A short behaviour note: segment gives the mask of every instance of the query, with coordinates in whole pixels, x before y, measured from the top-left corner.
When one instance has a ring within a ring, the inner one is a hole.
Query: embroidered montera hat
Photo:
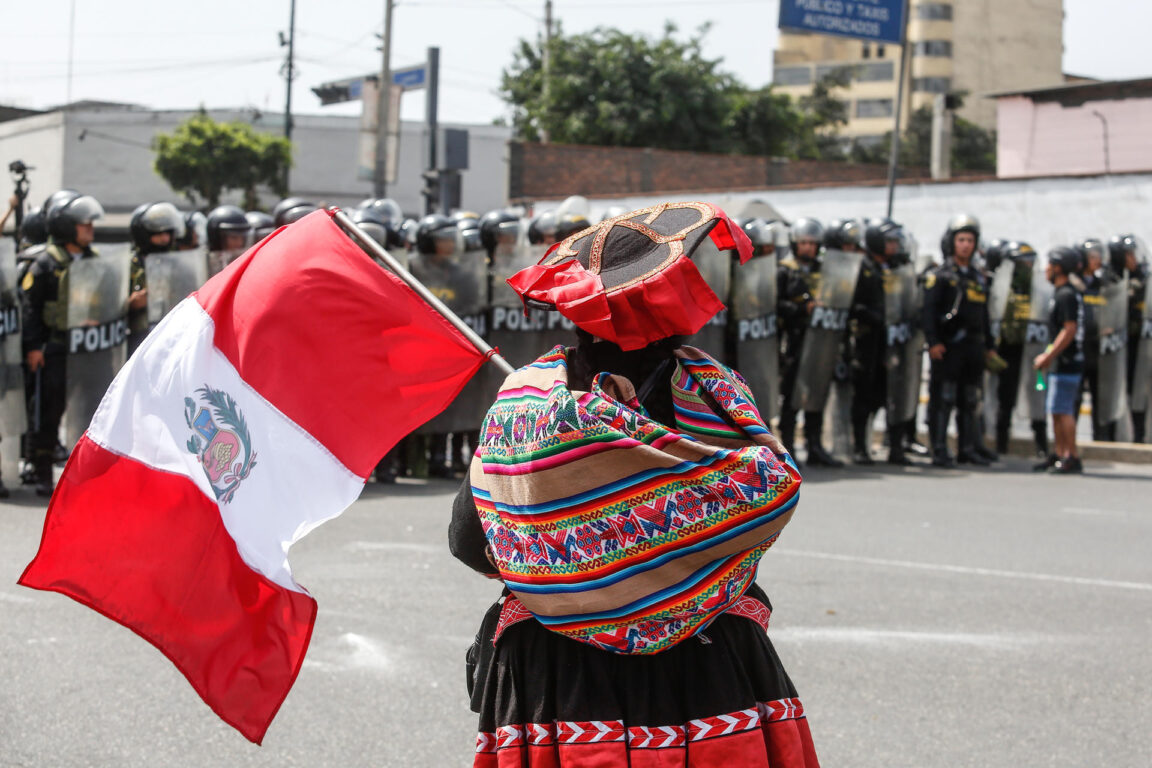
[[[527,306],[555,310],[591,335],[617,343],[624,350],[638,349],[665,337],[694,334],[724,306],[691,260],[695,252],[708,238],[720,250],[736,249],[742,264],[752,257],[752,246],[746,234],[721,209],[704,202],[665,203],[613,217],[574,234],[552,246],[538,264],[523,269],[507,280]]]

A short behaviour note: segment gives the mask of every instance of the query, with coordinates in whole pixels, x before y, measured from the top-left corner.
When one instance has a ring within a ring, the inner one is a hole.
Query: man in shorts
[[[1050,474],[1072,474],[1082,472],[1082,463],[1077,453],[1076,440],[1076,396],[1084,368],[1084,305],[1082,296],[1070,283],[1069,276],[1078,270],[1080,256],[1073,248],[1060,246],[1049,252],[1046,277],[1056,287],[1049,310],[1050,337],[1053,341],[1044,352],[1033,359],[1035,369],[1048,371],[1047,380],[1048,393],[1047,410],[1051,414],[1056,451],[1047,468]]]

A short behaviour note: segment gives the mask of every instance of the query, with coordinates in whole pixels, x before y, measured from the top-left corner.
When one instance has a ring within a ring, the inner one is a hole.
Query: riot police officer
[[[861,265],[850,315],[849,349],[853,392],[851,415],[854,463],[866,465],[872,464],[867,438],[868,425],[876,412],[887,404],[887,369],[884,363],[888,344],[886,329],[886,292],[885,277],[899,257],[903,246],[901,227],[888,219],[869,223],[864,232],[865,257]],[[889,463],[909,464],[903,452],[902,421],[888,408]]]
[[[529,242],[534,245],[550,245],[558,241],[557,236],[557,230],[559,225],[556,210],[548,210],[534,216],[529,222],[527,234]]]
[[[926,291],[922,324],[930,356],[929,425],[934,467],[955,467],[947,445],[947,430],[954,408],[957,416],[958,447],[956,461],[987,467],[991,460],[980,450],[978,409],[981,397],[981,385],[986,359],[995,353],[987,307],[989,282],[987,276],[972,264],[980,234],[979,223],[974,217],[961,214],[950,220],[943,243],[945,262],[928,274],[925,284]]]
[[[149,330],[145,260],[150,254],[167,252],[174,249],[176,241],[185,235],[185,222],[183,214],[170,202],[155,202],[139,205],[130,216],[129,233],[133,249],[130,265],[130,287],[128,313],[128,351],[131,355],[140,345]]]
[[[1111,237],[1107,243],[1112,270],[1119,276],[1127,274],[1128,280],[1128,390],[1130,397],[1136,383],[1134,379],[1141,352],[1140,342],[1145,314],[1145,302],[1148,265],[1142,262],[1138,242],[1134,235],[1124,234]],[[1145,443],[1147,411],[1138,409],[1134,402],[1131,412],[1133,443]]]
[[[1079,274],[1080,289],[1083,295],[1084,310],[1083,375],[1074,413],[1079,415],[1084,394],[1088,393],[1092,402],[1092,438],[1098,441],[1114,441],[1116,428],[1115,421],[1102,418],[1101,395],[1098,376],[1100,357],[1100,316],[1106,309],[1106,288],[1119,280],[1106,262],[1106,246],[1100,239],[1088,238],[1078,243],[1076,247],[1082,260],[1082,268]]]
[[[319,209],[317,205],[301,198],[284,198],[273,207],[272,216],[277,227],[290,224]]]
[[[824,240],[825,249],[835,249],[850,252],[859,252],[863,251],[864,230],[857,219],[833,219],[825,229]]]
[[[206,227],[207,223],[206,216],[198,210],[194,210],[183,213],[185,229],[184,235],[176,239],[174,250],[185,251],[204,247],[206,240]]]
[[[798,410],[792,401],[800,369],[801,357],[804,341],[815,306],[821,271],[820,250],[824,235],[824,227],[814,218],[799,218],[792,226],[790,244],[791,254],[781,261],[777,278],[778,292],[777,312],[782,329],[780,360],[781,373],[781,400],[778,432],[781,440],[790,453],[794,454],[795,427]],[[825,450],[822,444],[823,404],[804,412],[804,433],[807,450],[807,464],[820,466],[839,467],[843,464]]]
[[[66,401],[66,364],[67,296],[60,293],[61,284],[74,260],[92,258],[97,254],[91,247],[94,237],[94,221],[104,215],[100,203],[90,196],[73,193],[74,197],[63,196],[47,207],[46,220],[50,243],[33,263],[22,282],[24,296],[22,342],[26,365],[35,391],[39,393],[36,412],[29,415],[30,432],[29,449],[37,495],[50,497],[54,489],[53,469],[54,451]]]
[[[260,211],[247,211],[245,215],[251,228],[251,232],[250,239],[253,244],[258,243],[277,229],[275,222],[272,216],[267,213]]]

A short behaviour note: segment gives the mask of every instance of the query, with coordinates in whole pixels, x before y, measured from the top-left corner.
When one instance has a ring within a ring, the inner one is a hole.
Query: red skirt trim
[[[690,721],[683,725],[627,727],[623,721],[562,722],[503,726],[494,733],[478,733],[474,768],[503,768],[527,766],[534,768],[585,768],[616,765],[637,768],[729,768],[736,765],[751,768],[819,768],[802,703],[796,698],[760,703],[754,708]]]

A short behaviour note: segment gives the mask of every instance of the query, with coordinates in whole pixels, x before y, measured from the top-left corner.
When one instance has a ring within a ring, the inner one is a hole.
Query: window
[[[920,20],[952,20],[952,5],[944,3],[919,3],[914,9],[916,18]]]
[[[890,61],[884,62],[874,62],[858,65],[855,69],[855,79],[862,82],[890,81],[894,79],[894,62]]]
[[[806,85],[812,83],[812,71],[810,66],[794,66],[792,67],[781,67],[774,70],[773,80],[775,84],[782,85]]]
[[[885,58],[885,46],[882,44],[877,44],[877,58]]]
[[[951,41],[943,40],[925,40],[914,43],[914,55],[920,56],[937,57],[952,57],[952,45]]]
[[[894,107],[892,99],[860,99],[856,100],[855,118],[879,118],[892,116]]]
[[[871,48],[868,43],[864,43],[862,46],[861,58],[866,59],[870,58],[871,52]]]
[[[948,93],[951,89],[951,79],[948,77],[925,77],[921,78],[913,78],[912,83],[912,90],[915,92],[938,93]]]

